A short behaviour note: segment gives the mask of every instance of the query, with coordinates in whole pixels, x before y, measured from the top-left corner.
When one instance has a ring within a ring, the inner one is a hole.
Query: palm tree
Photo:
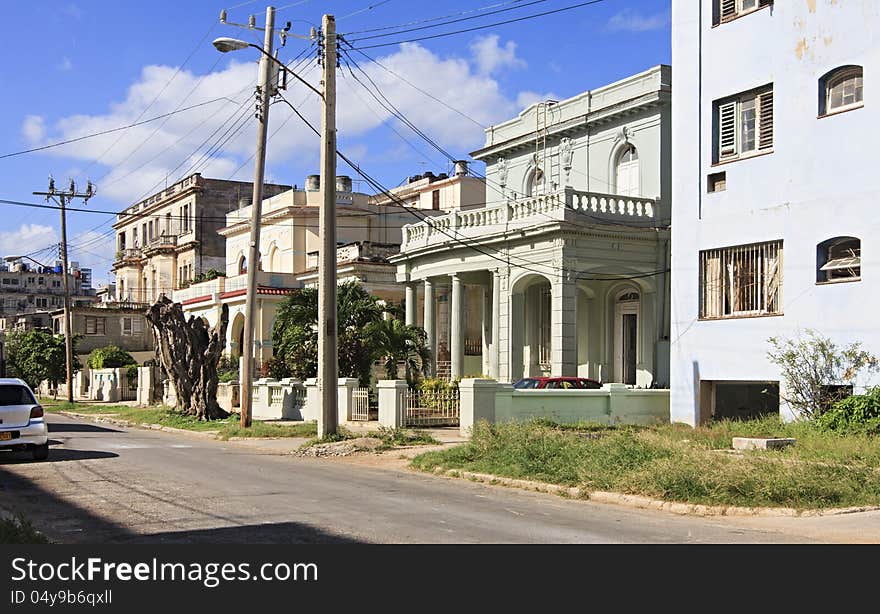
[[[371,324],[366,335],[371,338],[375,344],[376,355],[381,360],[386,371],[386,376],[390,379],[398,379],[398,363],[404,363],[406,380],[412,384],[417,377],[424,374],[425,368],[431,356],[430,351],[426,346],[427,336],[424,330],[419,327],[407,325],[399,319],[390,319]]]
[[[367,331],[370,325],[382,321],[384,309],[379,300],[368,292],[357,282],[348,282],[339,286],[337,292],[337,321],[339,373],[341,377],[357,377],[364,387],[370,384],[372,364],[376,356],[375,345]],[[276,358],[284,364],[292,375],[302,380],[317,376],[318,312],[318,291],[312,287],[292,291],[279,307],[273,332],[273,343],[276,350]]]

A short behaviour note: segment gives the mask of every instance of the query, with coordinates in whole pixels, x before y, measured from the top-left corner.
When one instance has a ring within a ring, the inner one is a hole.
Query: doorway
[[[621,295],[618,299],[615,310],[615,381],[628,385],[635,386],[637,382],[638,342],[640,308],[639,293],[630,292]]]

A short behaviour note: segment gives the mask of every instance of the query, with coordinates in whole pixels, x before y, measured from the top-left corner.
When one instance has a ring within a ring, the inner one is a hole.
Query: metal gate
[[[444,390],[415,390],[409,389],[403,392],[404,418],[404,426],[411,427],[442,426],[460,426],[460,414],[459,393],[458,389]]]
[[[370,417],[370,388],[358,388],[353,391],[353,396],[352,421],[369,421]]]
[[[120,392],[120,401],[130,401],[137,400],[138,380],[139,373],[133,377],[129,377],[127,372],[123,372],[123,373],[118,384]]]

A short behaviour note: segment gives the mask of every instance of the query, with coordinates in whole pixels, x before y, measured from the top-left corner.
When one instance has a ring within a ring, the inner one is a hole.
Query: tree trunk
[[[229,414],[219,406],[217,401],[218,379],[217,367],[224,347],[229,314],[228,306],[223,304],[220,321],[216,327],[209,329],[201,318],[190,316],[187,321],[181,304],[175,303],[164,296],[149,309],[146,316],[151,325],[156,345],[157,358],[163,366],[176,393],[176,409],[185,414],[194,416],[201,420],[212,420],[228,418]]]

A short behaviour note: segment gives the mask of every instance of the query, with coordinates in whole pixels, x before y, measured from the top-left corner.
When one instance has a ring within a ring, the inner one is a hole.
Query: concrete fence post
[[[353,396],[354,390],[359,386],[359,380],[355,378],[339,378],[338,385],[338,424],[351,421],[353,409]]]
[[[317,421],[321,410],[319,394],[316,378],[310,378],[305,381],[306,397],[306,401],[303,407],[302,413],[304,421]]]
[[[609,391],[609,406],[608,410],[609,418],[609,424],[613,425],[622,422],[621,417],[625,414],[627,407],[627,394],[629,389],[625,384],[615,383],[604,384],[603,388]]]
[[[377,383],[379,406],[379,421],[381,425],[391,428],[400,428],[404,426],[405,392],[408,388],[408,383],[404,380],[381,380]]]
[[[460,405],[460,433],[464,436],[470,435],[473,425],[480,421],[495,422],[495,407],[498,384],[495,380],[479,379],[464,379],[459,383]]]

